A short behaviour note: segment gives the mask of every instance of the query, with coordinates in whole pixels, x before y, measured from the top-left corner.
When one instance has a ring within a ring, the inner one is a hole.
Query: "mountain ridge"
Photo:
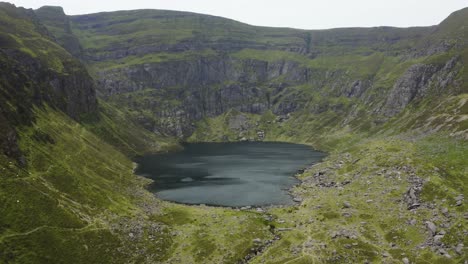
[[[231,107],[261,114],[269,109],[282,115],[292,111],[298,106],[274,105],[276,92],[285,88],[272,87],[307,85],[308,89],[328,97],[330,87],[346,87],[344,91],[335,90],[332,97],[376,96],[370,94],[372,90],[381,89],[389,90],[391,85],[383,74],[379,75],[378,66],[388,67],[382,73],[387,74],[391,67],[402,69],[395,72],[392,82],[413,64],[424,63],[431,57],[449,53],[455,45],[465,47],[464,38],[457,42],[453,32],[446,30],[443,36],[437,34],[437,28],[441,25],[452,24],[452,20],[459,21],[456,15],[452,15],[436,27],[399,29],[392,28],[340,29],[309,31],[254,27],[216,17],[179,12],[177,17],[158,10],[135,11],[77,16],[71,18],[74,30],[82,43],[90,68],[94,72],[103,96],[112,98],[121,104],[131,103],[136,119],[149,130],[187,138],[195,129],[192,124],[206,117],[213,117],[224,112]],[[171,101],[191,108],[175,106],[178,110],[171,114],[164,107],[156,108],[143,102],[150,98],[161,101],[160,96],[169,97]],[[190,90],[191,95],[183,96],[163,93],[172,86],[182,94]],[[341,81],[327,80],[326,75],[340,75]],[[393,111],[385,110],[385,115],[400,113],[401,108]],[[202,93],[216,95],[217,99],[202,97]],[[360,103],[383,101],[383,98],[374,98]],[[213,103],[221,98],[227,108]],[[252,97],[255,88],[260,94]],[[377,122],[385,117],[374,116]],[[160,122],[147,114],[158,116]],[[458,11],[463,15],[468,9]],[[119,99],[119,93],[127,99]],[[275,108],[287,109],[279,112]],[[368,109],[378,113],[379,109]]]

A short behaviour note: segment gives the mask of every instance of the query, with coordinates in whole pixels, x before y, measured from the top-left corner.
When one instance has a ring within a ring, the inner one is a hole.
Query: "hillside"
[[[388,27],[311,30],[257,27],[218,17],[176,11],[142,10],[67,16],[61,7],[44,7],[33,11],[0,2],[0,263],[439,263],[463,263],[468,260],[467,220],[468,130],[468,8],[455,12],[437,26],[405,29]],[[300,201],[297,205],[245,210],[173,204],[159,200],[144,188],[150,181],[134,175],[132,158],[147,153],[179,149],[178,141],[281,141],[307,144],[330,154],[323,162],[307,168],[296,176],[303,182],[290,191]]]
[[[2,149],[0,161],[1,173],[0,198],[1,202],[0,233],[0,263],[24,263],[53,261],[61,254],[61,260],[74,259],[79,262],[95,261],[104,249],[119,246],[118,234],[112,233],[105,220],[114,213],[125,215],[131,211],[132,196],[123,191],[140,185],[132,175],[132,162],[118,151],[88,131],[79,123],[91,116],[103,118],[106,114],[101,112],[96,95],[94,82],[83,65],[57,44],[52,36],[31,11],[15,7],[1,2],[0,7],[0,62],[2,66],[0,71],[1,143]],[[88,254],[84,256],[78,247],[89,246]],[[112,262],[115,257],[108,256],[107,262]],[[123,128],[120,134],[131,133]],[[104,120],[98,122],[106,127]],[[139,132],[143,137],[146,133]]]

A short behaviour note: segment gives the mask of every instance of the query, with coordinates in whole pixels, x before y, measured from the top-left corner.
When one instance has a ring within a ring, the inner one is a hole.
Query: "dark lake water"
[[[293,176],[297,170],[320,161],[326,154],[318,152],[307,146],[303,145],[283,143],[249,142],[247,143],[202,143],[186,144],[183,151],[164,154],[148,155],[141,158],[137,161],[139,165],[136,171],[137,174],[153,179],[154,182],[149,189],[162,199],[181,203],[231,206],[292,204],[292,201],[286,190],[298,182]]]

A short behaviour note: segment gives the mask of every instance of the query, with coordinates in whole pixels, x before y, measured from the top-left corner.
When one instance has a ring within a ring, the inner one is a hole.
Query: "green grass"
[[[269,231],[269,227],[260,214],[249,212],[241,212],[230,209],[201,206],[187,206],[164,203],[162,213],[153,218],[169,224],[173,229],[174,237],[174,241],[168,261],[174,261],[182,263],[237,263],[245,257],[254,245],[253,240],[259,238],[262,240],[271,239],[272,235]]]
[[[335,70],[355,71],[356,76],[364,78],[371,78],[378,72],[385,57],[383,53],[374,53],[368,56],[364,56],[360,54],[352,55],[325,55],[312,59],[308,58],[302,54],[291,52],[276,50],[266,50],[244,49],[231,55],[236,59],[249,60],[257,60],[271,62],[275,62],[286,61],[295,62],[305,67],[314,69]]]
[[[163,52],[161,53],[149,54],[142,56],[128,56],[124,58],[115,60],[109,60],[93,64],[93,68],[97,71],[110,70],[129,67],[137,65],[141,65],[149,63],[158,63],[176,61],[188,61],[195,60],[200,58],[204,58],[216,55],[216,52],[210,49],[199,51],[199,52],[191,51],[172,53]]]
[[[151,153],[169,150],[174,150],[179,148],[178,143],[176,139],[157,135],[145,129],[133,121],[131,113],[127,112],[126,109],[119,108],[115,105],[103,101],[99,101],[99,112],[96,114],[83,115],[81,118],[82,124],[93,133],[106,142],[117,148],[126,155],[131,156],[142,155],[146,153]]]
[[[274,32],[283,34],[284,43],[299,42],[303,40],[294,34],[300,31],[287,29],[278,30],[266,28],[259,34],[256,28],[251,26],[234,21],[216,17],[188,13],[157,10],[136,10],[134,11],[124,11],[111,14],[95,14],[87,16],[94,18],[88,21],[85,16],[76,16],[72,17],[74,31],[79,37],[81,42],[85,49],[94,50],[105,50],[111,47],[118,47],[131,43],[137,46],[142,46],[155,43],[160,44],[175,44],[179,42],[188,40],[213,42],[218,41],[239,41],[252,42],[257,41],[265,43],[277,39],[268,35]],[[101,25],[96,27],[95,24]]]
[[[64,64],[70,64],[74,62],[73,57],[63,49],[63,48],[47,35],[46,29],[41,25],[34,21],[34,17],[30,16],[25,12],[12,6],[7,3],[3,3],[0,7],[0,41],[0,47],[14,49],[37,59],[49,69],[58,73],[67,73]]]

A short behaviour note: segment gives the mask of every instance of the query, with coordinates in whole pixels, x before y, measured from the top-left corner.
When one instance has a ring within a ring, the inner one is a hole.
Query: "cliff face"
[[[94,83],[84,67],[73,57],[51,39],[51,35],[40,23],[32,10],[21,9],[5,3],[0,3],[1,16],[0,21],[0,63],[2,71],[0,71],[0,102],[1,110],[0,114],[2,121],[0,144],[2,145],[2,151],[9,156],[24,162],[16,144],[17,136],[14,126],[29,125],[34,120],[33,113],[35,106],[40,106],[45,103],[66,113],[71,117],[77,120],[83,115],[95,112],[97,108],[97,102]]]
[[[135,65],[99,72],[98,81],[101,91],[109,98],[136,110],[149,110],[154,114],[154,118],[142,116],[138,117],[148,129],[182,137],[190,136],[194,128],[192,123],[205,117],[214,117],[232,109],[254,114],[262,114],[269,110],[278,115],[284,115],[308,107],[313,114],[319,114],[338,106],[333,103],[316,102],[316,97],[334,98],[362,106],[374,113],[372,117],[375,121],[399,114],[409,103],[434,95],[459,94],[462,88],[457,76],[463,64],[459,56],[453,55],[441,64],[404,62],[400,67],[409,68],[376,72],[369,76],[358,73],[350,73],[349,69],[334,69],[310,68],[300,62],[284,60],[274,61],[266,61],[254,59],[241,59],[230,56],[216,56],[208,58],[203,57],[185,61],[175,61]],[[382,63],[386,63],[392,59],[383,58]],[[389,74],[393,80],[388,81]]]
[[[193,131],[193,122],[206,117],[213,117],[221,114],[231,109],[252,113],[261,114],[270,109],[279,114],[284,114],[288,111],[295,110],[290,106],[278,105],[272,108],[272,97],[282,91],[281,85],[272,84],[268,87],[268,81],[285,73],[289,74],[285,81],[295,84],[305,80],[306,70],[293,63],[282,62],[278,63],[270,63],[253,60],[239,60],[227,57],[221,57],[199,58],[188,61],[176,61],[154,64],[136,65],[129,68],[121,68],[99,73],[98,81],[100,89],[110,98],[114,98],[123,104],[133,105],[137,109],[150,109],[155,114],[154,123],[142,120],[148,129],[183,137],[189,136]]]
[[[427,96],[431,92],[440,96],[451,92],[456,94],[456,91],[450,90],[450,85],[457,85],[458,88],[460,84],[456,82],[456,78],[461,68],[456,67],[460,57],[454,56],[444,64],[438,65],[428,64],[416,64],[411,66],[396,82],[389,93],[383,109],[384,116],[394,116],[400,112],[410,103],[414,100],[421,99]]]
[[[71,17],[73,33],[78,37],[83,47],[84,56],[96,74],[99,90],[104,97],[130,110],[135,118],[150,131],[186,138],[193,133],[197,121],[218,116],[231,109],[254,114],[263,114],[270,111],[279,116],[306,109],[313,115],[319,115],[328,111],[342,111],[340,126],[348,124],[360,117],[377,125],[400,113],[410,104],[435,95],[455,95],[467,90],[460,76],[466,73],[462,70],[466,60],[466,38],[458,36],[466,33],[464,18],[467,11],[463,9],[435,27],[402,29],[385,27],[377,28],[358,28],[312,31],[255,27],[221,18],[181,12],[149,10],[138,10],[75,16]]]

